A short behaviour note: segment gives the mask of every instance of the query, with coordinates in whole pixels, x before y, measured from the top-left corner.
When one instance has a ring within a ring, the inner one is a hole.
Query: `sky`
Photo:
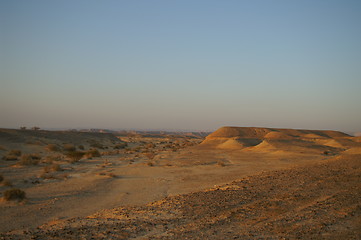
[[[0,0],[0,127],[13,128],[38,126],[42,128],[85,128],[177,130],[214,130],[222,126],[242,126],[311,129],[327,129],[351,132],[361,131],[361,1],[357,0],[271,0],[231,0],[223,1],[201,0],[157,1],[140,0],[118,1],[64,0],[60,1],[34,0]]]

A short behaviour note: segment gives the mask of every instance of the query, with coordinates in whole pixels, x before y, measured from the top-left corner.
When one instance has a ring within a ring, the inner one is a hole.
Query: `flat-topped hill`
[[[231,138],[235,137],[246,138],[257,138],[262,139],[266,136],[271,137],[281,138],[283,137],[287,138],[292,137],[308,137],[321,138],[350,137],[350,136],[344,133],[338,131],[324,130],[325,131],[319,130],[307,130],[285,129],[268,128],[246,127],[230,127],[222,127],[214,132],[207,136],[207,139],[218,138]]]
[[[269,128],[245,127],[223,127],[208,135],[201,145],[222,149],[243,149],[247,151],[272,151],[272,152],[280,150],[284,151],[307,152],[311,151],[324,152],[336,152],[343,151],[351,147],[356,147],[360,145],[356,138],[342,132],[329,130],[308,130]]]

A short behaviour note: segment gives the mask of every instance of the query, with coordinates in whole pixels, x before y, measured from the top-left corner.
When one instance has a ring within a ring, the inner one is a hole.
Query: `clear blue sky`
[[[22,125],[46,128],[75,128],[82,127],[105,128],[172,129],[187,129],[210,130],[226,125],[319,129],[330,129],[346,131],[361,131],[361,0],[334,0],[282,0],[172,1],[74,1],[0,0],[0,127],[17,128]]]

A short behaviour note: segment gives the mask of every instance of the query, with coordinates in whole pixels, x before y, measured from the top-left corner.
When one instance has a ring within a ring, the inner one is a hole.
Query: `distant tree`
[[[26,127],[25,126],[21,126],[20,129],[21,130],[26,130]]]
[[[39,127],[35,126],[30,129],[34,130],[39,130],[41,128]]]

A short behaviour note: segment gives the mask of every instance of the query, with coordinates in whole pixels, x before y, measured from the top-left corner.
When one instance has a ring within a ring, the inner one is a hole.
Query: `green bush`
[[[15,188],[8,190],[4,192],[4,199],[7,201],[17,200],[20,201],[24,200],[26,197],[26,193],[23,191],[19,189]]]

